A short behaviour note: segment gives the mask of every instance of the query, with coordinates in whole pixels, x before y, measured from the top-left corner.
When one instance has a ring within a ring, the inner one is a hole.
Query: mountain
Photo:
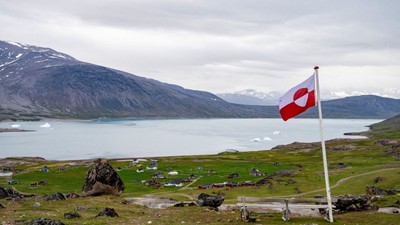
[[[56,117],[89,118],[100,117],[164,117],[187,118],[216,117],[258,117],[279,116],[276,109],[268,109],[258,106],[248,107],[229,103],[208,92],[185,89],[179,86],[141,77],[105,67],[79,61],[68,55],[50,49],[10,42],[0,41],[0,111],[5,115],[20,114],[29,114]]]
[[[266,93],[257,91],[252,89],[247,89],[242,91],[231,93],[225,93],[217,94],[217,96],[226,101],[229,102],[237,104],[252,105],[277,105],[279,97],[284,93],[278,92],[270,92]]]
[[[68,118],[128,117],[158,118],[280,118],[276,102],[274,106],[242,105],[230,103],[213,94],[207,92],[187,89],[176,85],[164,83],[113,69],[80,61],[68,55],[50,49],[17,43],[0,41],[0,119],[29,119],[39,117]],[[400,114],[400,100],[373,96],[359,96],[326,101],[322,102],[324,118],[387,118]],[[317,118],[316,106],[298,117]],[[264,99],[277,99],[280,93],[272,93],[264,96]],[[254,96],[261,94],[248,90]]]
[[[285,93],[276,91],[268,92],[261,92],[251,89],[246,89],[246,90],[230,93],[221,93],[216,95],[224,100],[228,102],[239,104],[252,105],[277,105],[279,97],[280,97]],[[371,91],[366,91],[344,90],[339,91],[321,90],[321,100],[323,101],[342,98],[354,96],[371,95],[376,95],[391,98],[400,99],[400,89],[392,89],[380,88],[372,92],[375,94],[371,94]]]
[[[381,119],[393,117],[394,116],[400,114],[400,99],[394,99],[371,95],[365,95],[361,96],[355,96],[338,99],[330,100],[321,102],[322,109],[324,118],[361,118],[365,119],[370,118],[377,118]],[[312,117],[317,117],[318,113],[317,111],[317,107],[313,107],[308,110],[299,116],[302,117],[308,118]]]

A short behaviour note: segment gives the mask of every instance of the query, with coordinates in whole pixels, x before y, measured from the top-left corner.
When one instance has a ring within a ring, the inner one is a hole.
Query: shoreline
[[[294,142],[302,142],[306,143],[319,141],[314,136],[298,137],[287,134],[296,129],[289,129],[291,125],[295,128],[303,123],[314,123],[303,119],[287,125],[281,125],[278,120],[244,121],[209,121],[205,122],[194,120],[182,123],[194,132],[188,132],[183,129],[174,127],[168,122],[147,121],[134,126],[124,126],[131,124],[123,123],[109,123],[113,126],[106,126],[102,123],[90,123],[90,120],[74,120],[81,122],[87,122],[91,124],[77,124],[85,128],[89,127],[88,132],[78,136],[66,132],[60,124],[53,123],[51,127],[55,132],[45,129],[37,129],[38,134],[15,134],[3,135],[10,138],[9,146],[6,138],[3,147],[5,151],[0,154],[0,158],[21,157],[43,157],[47,160],[67,161],[82,160],[91,160],[100,158],[121,160],[125,159],[167,157],[181,157],[226,154],[228,149],[234,149],[241,153],[246,152],[269,151],[281,145],[287,145]],[[367,138],[368,137],[358,132],[345,133],[346,131],[357,130],[357,124],[370,124],[371,121],[361,120],[364,122],[355,122],[353,126],[337,126],[332,128],[334,132],[327,136],[328,141],[336,138],[357,139]],[[243,133],[239,131],[232,134],[220,129],[222,125],[226,128],[227,124],[237,130],[238,125],[249,124],[249,128],[255,127],[255,131],[249,130]],[[53,136],[68,143],[68,153],[60,150],[66,149],[47,137]],[[0,128],[5,132],[20,132],[25,125],[21,123],[21,128]],[[108,140],[109,135],[113,130],[117,131],[116,139]],[[36,122],[32,125],[26,126],[28,132],[41,124]],[[22,138],[22,142],[25,136],[29,138],[29,145],[21,143],[18,139]],[[153,137],[154,126],[161,131]],[[260,128],[260,123],[272,126],[266,128]],[[214,135],[201,135],[206,131]],[[65,120],[52,120],[48,123],[59,121],[64,122]],[[84,147],[89,139],[90,141],[88,148]],[[82,130],[71,129],[74,133]],[[99,127],[104,130],[92,130]],[[98,145],[106,140],[104,145]],[[43,136],[47,139],[36,138]],[[73,124],[72,128],[79,127]],[[223,135],[232,135],[227,138]],[[275,130],[280,130],[277,135]],[[132,134],[137,139],[132,139]],[[175,138],[180,143],[174,142]],[[334,120],[331,124],[337,124]],[[37,143],[43,143],[40,147]],[[174,150],[168,152],[166,149]],[[218,125],[213,127],[213,123]],[[85,139],[81,138],[84,134]]]
[[[36,130],[27,130],[15,128],[0,128],[0,133],[13,132],[33,132]]]
[[[271,149],[267,149],[251,150],[241,151],[237,150],[234,152],[229,152],[225,150],[218,153],[210,154],[198,154],[176,155],[169,155],[147,156],[138,156],[116,157],[96,157],[90,158],[68,159],[48,159],[41,156],[11,156],[0,158],[0,162],[6,160],[23,160],[41,161],[64,162],[90,162],[99,159],[111,160],[116,161],[133,161],[139,159],[144,159],[149,160],[157,158],[183,157],[193,157],[215,156],[229,154],[237,154],[251,152],[277,151],[283,148],[288,147],[293,147],[293,145],[308,145],[317,144],[320,142],[294,142],[290,143],[281,145],[277,145]],[[365,138],[369,138],[371,137],[366,135],[361,137],[358,133],[357,136],[361,138],[337,138],[326,140],[326,143],[338,142],[347,140],[348,141],[356,141]]]

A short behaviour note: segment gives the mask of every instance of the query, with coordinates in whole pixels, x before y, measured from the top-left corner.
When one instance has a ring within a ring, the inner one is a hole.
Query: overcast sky
[[[56,1],[52,0],[0,0],[0,40],[11,41],[51,48],[68,54],[79,60],[109,67],[189,88],[219,93],[238,91],[249,88],[264,92],[275,91],[286,91],[312,74],[314,65],[319,65],[321,89],[339,92],[345,90],[366,91],[373,93],[387,89],[400,90],[400,1],[396,0],[298,0],[240,0],[76,0]]]

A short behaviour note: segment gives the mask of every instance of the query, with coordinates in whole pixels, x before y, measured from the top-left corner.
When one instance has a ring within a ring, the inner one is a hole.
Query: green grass
[[[81,198],[55,202],[47,202],[39,198],[31,198],[15,201],[0,199],[0,204],[7,207],[0,210],[0,222],[28,221],[34,218],[41,217],[55,218],[69,224],[108,224],[148,224],[148,220],[155,224],[194,224],[248,224],[237,220],[239,211],[214,212],[202,207],[170,208],[165,210],[144,208],[140,206],[123,204],[123,198],[152,195],[180,200],[189,200],[188,196],[195,198],[202,192],[210,194],[225,193],[225,203],[236,204],[238,196],[268,197],[296,195],[300,197],[312,197],[317,194],[325,194],[325,188],[321,150],[319,146],[303,151],[286,146],[280,150],[249,152],[215,155],[198,156],[160,157],[157,171],[147,170],[143,173],[136,173],[137,167],[129,162],[108,160],[114,168],[123,168],[118,173],[126,187],[122,197],[105,196]],[[327,149],[339,145],[352,145],[357,147],[353,150],[328,150],[329,173],[332,195],[351,194],[365,194],[366,184],[386,189],[400,189],[400,160],[382,152],[388,147],[374,144],[377,140],[387,138],[399,140],[400,134],[400,126],[386,123],[374,125],[374,130],[368,132],[370,139],[350,140],[339,140],[327,143]],[[12,177],[19,183],[15,185],[7,185],[7,178],[0,177],[1,186],[15,189],[21,192],[43,196],[56,192],[81,194],[86,173],[93,163],[79,162],[71,167],[70,162],[52,161],[43,161],[36,159],[17,159],[13,160],[19,162],[26,161],[30,164],[19,164],[11,168],[18,173]],[[198,185],[213,183],[251,181],[255,182],[263,178],[250,176],[250,172],[253,167],[269,175],[279,171],[292,170],[296,172],[289,176],[274,177],[269,185],[234,188],[216,188],[204,190],[197,189]],[[381,214],[365,212],[356,212],[335,216],[335,224],[398,224],[398,215]],[[294,215],[289,223],[282,221],[279,213],[267,212],[252,215],[256,220],[255,224],[330,224],[322,218],[309,218]],[[193,173],[198,179],[187,189],[164,187],[157,188],[142,185],[141,180],[150,180],[154,172],[162,173],[167,177],[163,182],[187,177]],[[96,214],[106,207],[112,207],[121,215],[117,218],[95,218]],[[375,203],[381,207],[392,206],[399,196],[387,196]],[[82,215],[82,219],[64,220],[63,213],[67,211],[76,211]],[[49,184],[43,186],[33,187],[29,185],[43,180]],[[168,169],[178,170],[179,176],[167,176]],[[230,179],[226,177],[232,173],[239,173],[239,178]],[[49,172],[45,173],[41,169],[46,164],[49,168]],[[375,177],[383,177],[382,181],[375,184]],[[344,163],[346,168],[338,168],[338,163]],[[40,207],[32,207],[35,202],[41,203]],[[144,162],[141,166],[145,168],[151,162]],[[209,174],[207,170],[215,170],[216,174]],[[66,170],[59,170],[61,166],[66,166]],[[85,209],[77,211],[77,206]],[[336,187],[337,182],[342,182]]]

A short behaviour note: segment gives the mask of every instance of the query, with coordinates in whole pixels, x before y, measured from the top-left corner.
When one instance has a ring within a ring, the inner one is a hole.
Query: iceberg
[[[267,141],[271,141],[272,139],[268,137],[264,137],[263,140]]]
[[[18,124],[13,124],[12,123],[11,128],[20,128],[22,126]]]
[[[255,138],[251,140],[254,142],[260,142],[262,140],[259,138]]]
[[[280,133],[280,131],[273,131],[274,136],[275,135],[279,135]]]
[[[41,125],[40,126],[40,127],[45,128],[49,128],[52,126],[50,124],[46,122],[47,123],[45,123]]]

